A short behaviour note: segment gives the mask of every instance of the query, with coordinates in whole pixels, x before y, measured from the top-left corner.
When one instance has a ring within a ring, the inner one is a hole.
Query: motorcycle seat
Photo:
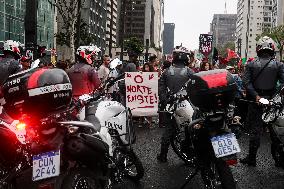
[[[97,127],[93,124],[87,121],[64,121],[62,122],[58,122],[61,124],[65,125],[69,125],[81,127],[84,127],[92,129],[96,132],[99,132],[100,131],[100,127]]]

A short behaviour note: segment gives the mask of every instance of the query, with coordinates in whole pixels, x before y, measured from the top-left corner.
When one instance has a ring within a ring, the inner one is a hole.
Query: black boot
[[[166,163],[167,162],[167,158],[168,148],[163,147],[163,144],[161,147],[161,153],[157,155],[157,160],[162,163]]]
[[[250,141],[249,148],[249,154],[244,158],[239,161],[243,164],[247,164],[245,165],[256,167],[256,158],[258,147],[257,145],[252,145]]]

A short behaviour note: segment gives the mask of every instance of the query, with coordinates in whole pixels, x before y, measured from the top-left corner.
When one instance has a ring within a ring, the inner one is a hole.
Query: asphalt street
[[[136,187],[138,189],[179,189],[184,182],[186,177],[192,170],[185,165],[175,154],[172,149],[170,149],[167,163],[162,164],[156,161],[156,157],[160,147],[160,140],[163,130],[165,129],[156,127],[150,129],[146,127],[141,128],[136,128],[137,141],[133,147],[135,151],[143,163],[145,170],[145,176]],[[268,134],[264,132],[261,143],[262,143],[257,160],[257,167],[247,167],[239,163],[238,165],[232,168],[234,176],[237,181],[239,189],[284,189],[284,170],[280,168],[276,168],[270,153],[270,142]],[[204,188],[199,174],[188,184],[187,189],[200,189]],[[248,136],[243,134],[239,141],[242,152],[238,156],[241,158],[245,156],[247,152]]]

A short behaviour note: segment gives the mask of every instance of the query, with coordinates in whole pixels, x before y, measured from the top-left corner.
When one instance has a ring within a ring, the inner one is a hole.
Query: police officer
[[[276,93],[277,81],[282,85],[284,84],[284,67],[282,63],[275,60],[275,50],[274,41],[266,36],[261,38],[258,42],[256,50],[258,58],[248,64],[246,68],[243,80],[245,87],[247,91],[247,95],[251,100],[257,103],[250,103],[248,107],[248,126],[250,126],[249,151],[248,155],[243,159],[240,160],[240,162],[249,166],[256,166],[256,158],[258,149],[260,145],[260,135],[263,128],[262,115],[262,109],[258,102],[262,97],[269,99]]]
[[[91,55],[92,53],[92,46],[88,47],[79,47],[77,51],[77,58],[78,60],[71,68],[67,70],[67,73],[70,79],[72,86],[73,96],[76,98],[84,94],[88,94],[92,92],[99,87],[101,83],[98,77],[98,73],[97,73],[95,68],[92,65]]]
[[[5,104],[5,100],[2,93],[2,86],[9,76],[14,74],[20,71],[21,67],[18,60],[20,58],[20,54],[19,43],[16,42],[11,40],[6,41],[0,45],[0,48],[2,52],[0,52],[1,55],[0,55],[2,59],[0,61],[0,119],[9,124],[13,124],[14,120],[9,117],[5,111],[4,112],[3,105]]]
[[[20,59],[20,54],[19,45],[17,42],[10,40],[6,40],[0,47],[1,50],[2,48],[2,52],[0,56],[2,57],[1,61],[0,62],[0,86],[2,86],[5,81],[9,76],[18,72],[21,68],[21,67],[18,60]]]
[[[185,83],[189,80],[191,75],[195,73],[189,68],[186,65],[189,59],[189,51],[185,48],[181,46],[177,46],[175,50],[174,48],[173,55],[173,65],[166,69],[162,74],[159,81],[159,94],[160,102],[162,107],[160,108],[162,109],[166,106],[169,92],[170,93],[175,93],[179,91]],[[172,122],[173,120],[170,119],[170,116],[164,116],[166,120],[164,121],[168,124],[162,136],[161,143],[161,151],[159,155],[158,153],[157,159],[158,161],[163,162],[167,162],[167,157],[168,149],[170,144],[170,140],[173,134],[174,134],[174,130]]]

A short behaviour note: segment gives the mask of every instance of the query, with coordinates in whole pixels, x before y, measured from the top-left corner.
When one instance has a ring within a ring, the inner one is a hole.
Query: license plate
[[[237,153],[238,153],[241,151],[237,140],[234,134],[232,133],[228,134],[219,136],[214,136],[216,137],[211,138],[211,142],[216,156],[218,158],[231,155]]]
[[[56,150],[58,151],[52,151],[41,154],[40,154],[33,156],[33,173],[32,180],[35,181],[40,180],[51,177],[58,176],[60,173],[60,150]]]

